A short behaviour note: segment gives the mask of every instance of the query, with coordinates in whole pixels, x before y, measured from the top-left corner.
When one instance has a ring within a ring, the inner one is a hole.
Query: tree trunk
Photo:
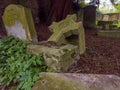
[[[46,23],[46,24],[50,25],[52,21],[59,21],[65,18],[67,15],[68,14],[70,13],[72,5],[72,0],[50,0],[52,1],[48,0],[38,0],[39,8],[39,16],[40,20],[42,23]]]

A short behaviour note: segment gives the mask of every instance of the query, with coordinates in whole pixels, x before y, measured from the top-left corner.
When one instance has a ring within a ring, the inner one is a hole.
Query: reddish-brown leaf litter
[[[75,60],[77,61],[69,68],[67,72],[78,73],[84,73],[101,74],[112,74],[119,75],[120,77],[120,38],[113,38],[101,37],[97,36],[97,31],[99,30],[85,30],[86,49],[86,50],[85,54],[81,55],[80,54],[80,58],[79,60]],[[47,27],[46,29],[44,25],[40,25],[42,26],[38,26],[37,29],[38,37],[39,41],[45,40],[49,39],[48,38],[51,34],[51,33],[48,29]]]
[[[67,72],[78,73],[82,73],[99,74],[112,74],[119,75],[120,77],[120,38],[110,38],[97,36],[97,31],[99,30],[85,30],[86,47],[86,52],[82,55],[80,55],[80,59],[79,60],[75,60],[77,61],[72,65],[71,66],[68,70]],[[44,41],[48,39],[51,34],[51,32],[43,25],[36,27],[39,41]],[[4,34],[3,32],[1,33],[0,31],[0,34]]]
[[[80,59],[75,62],[77,63],[74,63],[68,71],[70,72],[79,73],[84,73],[101,74],[112,74],[119,75],[120,77],[120,40],[119,38],[115,39],[117,38],[111,38],[101,37],[97,36],[97,30],[87,30],[85,31],[86,43],[86,53],[80,56]]]
[[[81,73],[98,74],[112,74],[120,76],[120,39],[118,38],[111,38],[101,37],[97,36],[97,31],[99,30],[85,30],[86,47],[86,52],[84,54],[80,55],[80,59],[75,61],[75,63],[69,68],[67,72],[72,73]],[[37,30],[38,38],[39,41],[43,41],[47,40],[52,33],[43,25],[36,27]],[[0,30],[0,37],[5,35],[6,34],[2,31],[4,30]],[[11,85],[9,86],[13,86],[15,85]],[[1,89],[1,85],[0,87]]]

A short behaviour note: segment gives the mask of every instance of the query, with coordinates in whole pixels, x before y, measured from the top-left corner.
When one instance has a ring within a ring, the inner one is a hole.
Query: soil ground
[[[118,38],[113,38],[101,37],[97,36],[97,31],[99,30],[95,29],[97,30],[92,30],[86,29],[88,30],[85,30],[86,47],[86,51],[85,54],[81,55],[79,60],[75,60],[77,61],[69,68],[67,72],[78,73],[82,73],[99,74],[114,74],[120,76],[120,39]],[[41,41],[43,40],[47,40],[47,39],[51,34],[47,28],[46,28],[42,25],[43,26],[39,26],[37,29],[38,34],[39,38],[37,38]],[[41,30],[44,29],[44,31]]]
[[[72,73],[81,73],[98,74],[112,74],[120,76],[120,39],[118,38],[109,38],[96,36],[98,35],[96,34],[98,30],[85,30],[86,47],[86,51],[85,54],[81,55],[80,54],[80,59],[75,61],[75,63],[69,68],[67,72]],[[48,39],[48,38],[51,34],[51,33],[43,24],[42,26],[38,26],[36,27],[38,36],[38,40],[40,41],[44,41]],[[0,36],[4,36],[5,34],[2,29],[1,31],[0,29]]]
[[[96,34],[98,30],[85,30],[86,42],[86,49],[87,49],[85,54],[81,55],[80,59],[75,62],[74,65],[71,66],[71,68],[69,68],[68,72],[80,73],[84,73],[101,74],[114,74],[120,76],[120,40],[119,38],[115,39],[117,38],[109,38],[96,36],[98,35]]]

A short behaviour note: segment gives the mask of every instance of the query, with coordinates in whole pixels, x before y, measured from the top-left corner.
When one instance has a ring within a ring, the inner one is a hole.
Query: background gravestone
[[[103,21],[108,21],[109,20],[109,16],[108,15],[104,15],[103,17]]]
[[[5,9],[3,17],[2,16],[4,24],[8,35],[12,35],[19,38],[23,40],[32,41],[37,41],[37,36],[34,25],[33,20],[30,9],[24,7],[20,5],[16,5],[12,4],[10,5]]]
[[[96,27],[96,6],[90,5],[85,7],[84,6],[83,14],[84,14],[83,18],[83,22],[84,28],[88,28],[91,29]]]
[[[103,14],[103,19],[101,20],[106,21],[116,21],[120,20],[120,14],[118,13],[106,13],[108,14]]]

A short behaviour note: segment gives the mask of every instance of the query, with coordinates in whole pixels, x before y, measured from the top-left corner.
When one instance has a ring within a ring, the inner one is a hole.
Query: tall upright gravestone
[[[4,14],[2,18],[3,18],[3,21],[8,35],[12,35],[19,38],[23,40],[30,41],[35,41],[33,42],[37,41],[37,36],[34,25],[32,16],[31,12],[29,8],[26,8],[20,5],[16,5],[12,4],[7,7],[6,8],[4,12]]]

